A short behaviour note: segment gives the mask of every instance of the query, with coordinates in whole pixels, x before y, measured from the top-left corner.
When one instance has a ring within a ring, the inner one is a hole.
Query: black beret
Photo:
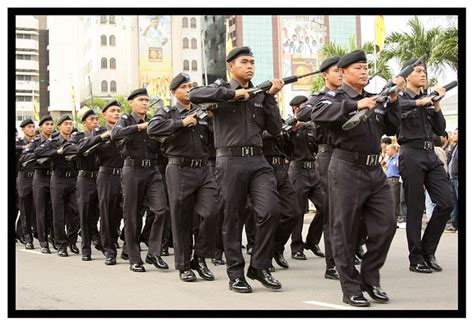
[[[148,93],[146,88],[140,88],[132,91],[128,97],[127,100],[132,100],[136,97],[139,96],[144,95],[148,96]]]
[[[66,114],[62,116],[61,116],[58,121],[57,124],[58,126],[62,124],[63,122],[67,120],[71,120],[72,122],[72,118],[67,114]]]
[[[118,101],[114,99],[106,103],[102,109],[103,114],[108,108],[112,106],[116,106],[121,107],[120,101],[119,103]]]
[[[289,105],[293,107],[293,106],[297,106],[301,104],[302,103],[306,102],[309,99],[305,96],[300,95],[295,97],[290,101]]]
[[[240,56],[244,56],[244,55],[253,57],[253,54],[250,48],[246,46],[244,47],[240,47],[232,49],[227,55],[226,60],[226,62],[229,62],[236,58]]]
[[[346,54],[340,58],[340,59],[337,65],[340,68],[344,68],[354,63],[360,62],[367,63],[367,60],[365,52],[361,50],[356,50],[354,51]]]
[[[39,122],[39,126],[41,126],[44,122],[49,121],[54,121],[52,117],[50,116],[52,115],[46,115],[42,117],[41,118]]]
[[[21,129],[22,128],[29,124],[34,124],[33,120],[30,118],[23,120],[20,125]]]
[[[170,90],[174,90],[182,84],[182,83],[191,81],[191,78],[188,73],[182,72],[178,74],[172,79],[172,80],[170,84]]]
[[[94,109],[90,109],[85,112],[84,113],[82,116],[81,121],[85,121],[87,118],[88,117],[92,115],[97,115],[97,113]]]
[[[416,58],[414,59],[412,59],[406,62],[405,63],[402,68],[402,70],[409,66],[414,64],[418,59]],[[423,65],[424,67],[424,63],[420,63],[419,65]]]
[[[321,64],[319,70],[321,72],[323,72],[330,68],[338,63],[341,57],[337,56],[333,56],[324,60]]]

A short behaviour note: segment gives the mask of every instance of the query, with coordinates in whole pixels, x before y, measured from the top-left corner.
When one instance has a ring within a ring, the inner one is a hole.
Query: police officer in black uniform
[[[94,131],[99,125],[97,112],[92,108],[83,113],[81,120],[84,126],[84,132],[77,132],[71,138],[72,146],[71,153],[75,153],[76,164],[79,171],[77,181],[76,188],[81,230],[81,243],[82,261],[91,261],[91,238],[93,230],[96,228],[99,212],[99,206],[96,181],[99,168],[96,155],[87,151],[90,147],[91,141],[98,141],[93,137]]]
[[[316,156],[316,166],[319,171],[320,179],[321,192],[323,196],[324,206],[326,208],[323,212],[324,247],[326,264],[325,279],[339,279],[331,248],[329,232],[329,220],[328,215],[329,211],[328,192],[328,168],[332,152],[332,147],[328,138],[330,134],[324,125],[318,125],[313,132],[318,146],[318,152]],[[342,83],[342,76],[341,69],[337,66],[340,56],[334,56],[326,59],[322,62],[319,69],[325,81],[325,86],[321,91],[312,95],[301,109],[295,116],[300,121],[306,122],[311,120],[311,113],[314,106],[326,93],[338,89]],[[316,238],[315,234],[312,239]]]
[[[216,174],[222,190],[225,203],[225,215],[223,225],[223,241],[227,264],[227,272],[230,280],[229,288],[237,292],[246,293],[253,291],[243,276],[245,263],[241,250],[241,240],[240,227],[244,217],[243,211],[249,193],[256,215],[256,230],[255,241],[247,275],[249,278],[258,280],[265,286],[272,289],[281,289],[281,283],[274,279],[268,269],[271,265],[274,235],[277,227],[280,214],[276,184],[276,180],[271,167],[263,156],[261,131],[266,130],[275,135],[279,133],[282,125],[278,106],[274,96],[283,86],[283,79],[272,79],[272,88],[266,93],[260,93],[250,99],[246,88],[253,87],[251,80],[254,74],[255,62],[250,47],[239,47],[229,52],[226,59],[232,78],[229,83],[219,80],[208,86],[194,88],[190,92],[190,98],[192,103],[218,103],[213,116],[216,153]],[[241,99],[245,100],[230,103],[227,101]]]
[[[316,140],[314,136],[314,127],[305,128],[308,124],[298,121],[289,132],[291,145],[291,156],[292,162],[290,163],[289,174],[290,179],[295,189],[300,213],[298,220],[292,232],[291,255],[293,259],[303,260],[307,259],[303,251],[305,247],[312,250],[317,256],[325,256],[320,250],[318,244],[323,232],[323,213],[325,209],[321,190],[319,172],[316,168],[315,161],[315,153],[317,153],[317,147]],[[312,221],[307,234],[306,243],[302,240],[302,232],[304,217],[303,209],[309,198],[317,209],[316,214]],[[297,96],[289,102],[295,116],[308,99],[304,96]]]
[[[394,135],[400,120],[397,92],[390,95],[385,106],[381,103],[377,105],[376,96],[370,96],[364,89],[368,82],[368,67],[365,52],[358,50],[342,56],[337,65],[342,69],[343,83],[340,89],[327,93],[313,109],[312,118],[315,123],[327,126],[330,144],[334,147],[328,169],[329,215],[329,225],[331,245],[343,292],[343,302],[356,306],[369,306],[370,302],[363,296],[362,291],[366,291],[376,302],[388,302],[388,295],[381,289],[379,271],[384,264],[396,227],[389,185],[379,162],[380,139],[383,134]],[[368,238],[367,245],[367,252],[362,260],[360,274],[356,269],[354,263],[357,232],[361,215],[366,222]],[[354,128],[346,131],[340,127],[357,111],[364,108],[375,110],[374,115]],[[403,83],[403,78],[399,77],[392,80],[400,87]]]
[[[180,73],[170,82],[170,89],[177,102],[172,108],[166,107],[159,109],[149,124],[147,131],[151,137],[167,137],[162,144],[163,153],[168,159],[168,164],[166,170],[166,179],[170,185],[169,193],[171,220],[174,244],[175,269],[179,271],[180,280],[187,282],[197,280],[192,269],[196,270],[202,279],[210,281],[214,280],[214,276],[206,265],[205,258],[213,258],[215,253],[218,221],[218,207],[219,201],[216,182],[208,167],[207,154],[207,145],[209,133],[206,119],[198,119],[195,114],[187,113],[195,107],[190,103],[188,91],[193,87],[190,76],[185,73]],[[193,212],[198,216],[196,227],[197,232],[195,236],[194,255],[192,259],[193,240]]]
[[[49,157],[52,161],[51,195],[53,210],[53,217],[55,240],[58,246],[58,256],[63,257],[68,257],[67,244],[73,253],[78,254],[79,250],[76,245],[80,224],[78,212],[76,186],[77,170],[74,159],[65,159],[69,155],[73,155],[72,148],[70,140],[73,126],[72,118],[67,114],[60,117],[57,123],[59,131],[59,135],[46,142],[35,149],[35,155],[40,158],[43,157]],[[64,230],[67,225],[67,234]]]
[[[51,253],[48,243],[48,234],[53,238],[51,196],[50,191],[51,163],[50,159],[45,159],[38,161],[35,155],[35,150],[50,141],[54,128],[54,123],[51,115],[45,115],[40,119],[39,124],[41,131],[39,137],[30,142],[20,156],[20,165],[25,166],[33,165],[34,170],[34,174],[32,182],[33,200],[36,218],[36,226],[38,234],[38,238],[42,253],[47,254]]]
[[[399,161],[401,175],[407,203],[407,220],[406,229],[409,251],[410,271],[421,273],[429,273],[443,270],[436,260],[435,255],[438,244],[453,207],[453,195],[449,180],[442,163],[438,158],[434,150],[433,139],[433,133],[440,136],[444,134],[446,123],[439,102],[433,103],[429,97],[423,97],[423,88],[426,83],[426,73],[424,64],[418,64],[407,78],[407,87],[400,97],[401,117],[401,123],[398,135],[398,141],[401,146]],[[435,206],[432,216],[421,238],[421,227],[424,208],[424,187],[428,192]],[[445,89],[436,89],[441,96],[445,96]],[[404,65],[412,65],[415,60],[411,60]]]
[[[19,162],[19,166],[17,180],[17,187],[20,213],[21,227],[21,234],[23,235],[25,243],[25,248],[29,250],[34,249],[32,228],[36,231],[36,222],[35,217],[33,195],[32,182],[34,174],[34,164],[28,164],[24,166],[20,163],[20,156],[24,149],[26,149],[27,145],[32,142],[35,135],[35,126],[33,121],[31,118],[21,121],[20,126],[24,134],[24,138],[18,140],[16,145],[17,151],[17,162]]]
[[[150,138],[146,132],[148,121],[147,113],[149,104],[149,97],[146,88],[140,88],[131,92],[127,99],[132,109],[132,114],[122,116],[112,130],[111,141],[119,141],[123,139],[122,151],[124,158],[121,183],[124,203],[123,208],[126,240],[130,265],[130,269],[134,272],[145,272],[139,248],[142,225],[142,213],[145,206],[154,213],[155,217],[150,233],[148,253],[146,257],[146,262],[152,264],[159,269],[168,269],[168,265],[163,260],[160,255],[162,242],[163,227],[165,222],[166,198],[163,181],[157,166],[157,154],[159,143],[155,140]]]

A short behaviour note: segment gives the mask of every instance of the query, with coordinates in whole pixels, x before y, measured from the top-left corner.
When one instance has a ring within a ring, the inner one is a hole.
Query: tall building
[[[204,46],[203,51],[203,61],[205,68],[203,68],[203,72],[207,77],[207,83],[209,84],[220,78],[226,78],[226,64],[225,60],[226,52],[226,29],[225,16],[220,15],[218,16],[201,16],[201,24],[204,36],[203,41]],[[206,83],[206,76],[203,75],[203,83]]]
[[[40,93],[39,92],[40,77],[39,68],[39,24],[38,19],[33,16],[16,16],[16,68],[16,98],[15,102],[17,127],[22,120],[29,118],[35,118],[34,109],[34,105],[38,106]]]

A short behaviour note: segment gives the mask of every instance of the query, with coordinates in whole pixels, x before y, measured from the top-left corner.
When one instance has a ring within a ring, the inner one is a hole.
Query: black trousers
[[[96,178],[88,178],[80,175],[77,179],[77,186],[76,184],[79,216],[80,220],[81,236],[81,249],[82,255],[91,255],[91,247],[92,235],[97,228],[97,224],[99,213],[99,207],[97,187],[96,182]]]
[[[55,240],[58,245],[62,248],[65,248],[69,242],[69,244],[75,244],[77,241],[78,232],[80,227],[80,221],[78,211],[76,184],[77,178],[64,178],[56,176],[53,171],[51,179],[51,196],[53,211],[53,217]]]
[[[23,172],[19,172],[17,179],[17,183],[18,199],[19,203],[21,232],[23,234],[25,242],[33,242],[33,228],[36,232],[36,222],[34,205],[32,184],[33,182],[33,176],[26,176]]]
[[[392,196],[394,204],[394,214],[397,219],[400,215],[400,192],[401,184],[399,180],[399,177],[389,177],[388,180],[389,185],[391,189]]]
[[[245,218],[244,211],[248,195],[250,195],[256,217],[256,226],[254,247],[250,262],[251,266],[258,269],[268,269],[271,265],[274,235],[279,222],[280,212],[278,201],[278,195],[276,187],[276,179],[270,166],[263,155],[248,157],[235,157],[221,156],[216,158],[216,173],[218,181],[221,187],[224,200],[225,212],[222,234],[227,266],[227,274],[231,280],[237,277],[243,277],[245,263],[241,248],[241,237],[240,226]]]
[[[52,213],[52,206],[50,188],[50,176],[45,176],[35,172],[32,183],[33,195],[33,199],[35,211],[36,219],[36,226],[38,234],[38,239],[41,247],[48,247],[48,234],[54,237]]]
[[[115,243],[118,239],[118,235],[117,230],[120,226],[120,222],[123,215],[123,206],[121,190],[121,179],[120,175],[110,175],[100,171],[97,178],[97,190],[99,203],[100,219],[100,236],[106,257],[116,257],[117,253]]]
[[[289,238],[293,229],[298,222],[298,220],[301,215],[301,209],[298,205],[295,189],[290,181],[288,174],[288,166],[278,164],[273,166],[273,171],[277,181],[277,187],[279,203],[281,215],[274,239],[274,254],[283,254],[285,245]]]
[[[392,240],[396,230],[396,225],[390,191],[385,174],[380,166],[370,167],[359,165],[339,159],[333,155],[329,164],[328,177],[329,209],[329,227],[331,246],[336,266],[340,276],[340,281],[343,293],[349,296],[361,293],[361,282],[376,286],[380,286],[380,276],[379,272],[385,261]],[[367,251],[362,261],[359,274],[354,264],[355,248],[359,237],[358,232],[361,221],[361,215],[365,221],[368,239],[366,243]]]
[[[215,169],[215,164],[213,165],[209,165],[209,169],[216,182],[217,189],[218,193],[218,198],[219,202],[218,207],[218,229],[216,235],[216,250],[223,252],[224,250],[222,236],[222,229],[224,218],[225,210],[224,212],[225,207],[222,192],[220,185],[217,181]]]
[[[327,268],[331,268],[335,267],[334,257],[332,252],[329,231],[329,206],[328,183],[328,169],[331,158],[332,152],[318,152],[316,159],[316,166],[318,170],[320,175],[320,179],[321,191],[323,199],[324,207],[326,208],[323,212],[323,225],[324,239],[325,259]]]
[[[321,236],[323,228],[324,201],[321,191],[319,171],[316,168],[308,169],[292,166],[290,164],[289,173],[289,177],[293,185],[296,192],[298,207],[305,209],[304,208],[308,198],[314,204],[317,209],[317,211],[308,231],[309,239],[315,244],[319,243],[319,239]],[[292,232],[291,250],[293,254],[304,249],[304,244],[302,238],[302,231],[304,219],[304,213],[302,211]]]
[[[171,218],[171,224],[173,235],[173,242],[175,265],[175,270],[182,270],[189,269],[192,256],[193,240],[193,224],[196,230],[194,245],[194,255],[199,257],[212,258],[214,257],[216,246],[216,234],[218,230],[218,216],[219,200],[216,182],[207,165],[199,168],[184,167],[172,164],[168,164],[166,170],[166,179],[170,186],[169,191],[169,195]],[[195,215],[199,223],[192,223]]]
[[[122,170],[122,175],[121,184],[123,195],[123,209],[125,232],[125,236],[130,264],[137,264],[142,263],[139,246],[141,236],[142,224],[142,215],[144,207],[148,208],[155,216],[150,233],[148,253],[159,256],[161,249],[163,229],[165,220],[166,204],[166,196],[164,190],[163,178],[156,167],[147,168],[124,166]]]
[[[423,262],[423,255],[434,255],[436,251],[438,244],[453,207],[453,194],[449,179],[441,161],[439,160],[434,151],[430,151],[402,146],[399,157],[400,173],[402,177],[407,207],[407,211],[406,232],[410,254],[409,255],[410,264],[415,264]],[[423,186],[425,186],[435,206],[432,216],[424,232],[423,237],[421,235],[422,218],[424,209],[424,190]]]

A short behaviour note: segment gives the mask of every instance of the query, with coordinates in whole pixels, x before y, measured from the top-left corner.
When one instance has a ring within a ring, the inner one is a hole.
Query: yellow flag
[[[376,20],[375,22],[376,26],[375,35],[375,43],[377,47],[377,52],[381,50],[383,47],[386,36],[386,34],[384,20],[383,16],[376,16]]]
[[[39,113],[40,109],[39,111],[39,105],[36,97],[33,97],[33,105],[34,113],[34,117],[37,122],[39,122],[40,118]]]

